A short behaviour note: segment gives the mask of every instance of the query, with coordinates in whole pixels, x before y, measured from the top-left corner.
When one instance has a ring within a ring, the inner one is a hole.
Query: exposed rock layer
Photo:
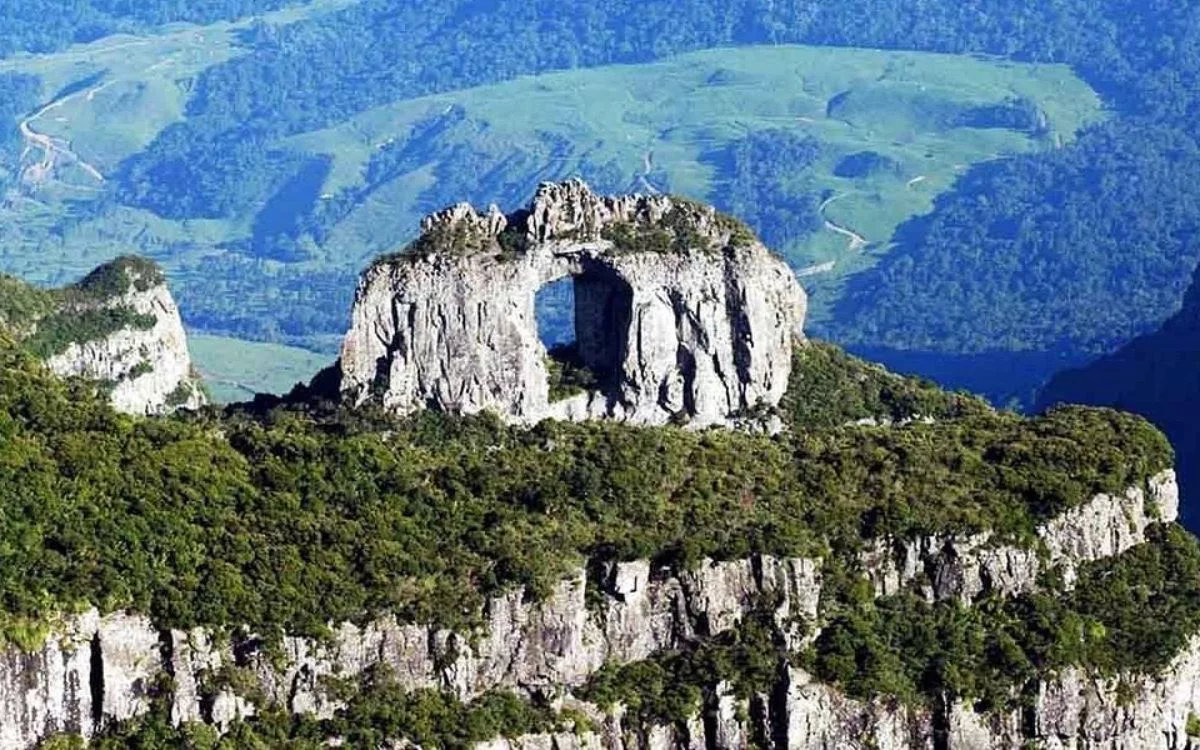
[[[1172,472],[1151,479],[1146,488],[1132,487],[1119,496],[1103,494],[1046,522],[1037,532],[1038,545],[1027,547],[997,542],[991,533],[952,537],[926,536],[913,541],[880,539],[861,558],[878,595],[896,594],[902,588],[918,587],[929,600],[959,599],[968,602],[993,590],[1009,596],[1033,590],[1041,572],[1057,569],[1068,586],[1073,585],[1078,564],[1115,556],[1144,541],[1147,528],[1153,524],[1177,519],[1180,510],[1179,489]]]
[[[149,280],[118,262],[116,272],[126,275],[127,289],[119,295],[73,304],[75,312],[104,308],[129,310],[154,321],[148,328],[128,326],[97,339],[70,343],[66,350],[47,359],[47,367],[60,376],[77,376],[111,384],[111,402],[118,411],[141,415],[166,413],[181,408],[194,409],[205,403],[203,393],[194,379],[185,333],[178,309],[164,281],[159,277]]]
[[[56,731],[90,736],[110,723],[148,710],[150,687],[161,672],[171,675],[170,711],[175,721],[202,721],[221,727],[256,710],[246,697],[214,684],[211,676],[231,666],[243,670],[267,700],[294,711],[330,715],[339,704],[323,688],[325,676],[352,677],[379,663],[388,664],[405,687],[449,690],[465,701],[496,688],[552,697],[569,695],[606,662],[632,662],[733,628],[750,612],[770,601],[777,629],[794,649],[812,637],[821,595],[821,561],[760,556],[749,560],[704,563],[697,569],[673,575],[644,561],[611,565],[598,584],[579,571],[542,603],[527,602],[519,591],[491,599],[485,612],[486,627],[474,637],[381,619],[364,626],[341,624],[329,643],[286,637],[280,658],[272,658],[249,636],[222,643],[205,630],[159,631],[143,616],[89,613],[73,619],[34,653],[0,652],[0,750],[26,750]],[[850,700],[797,668],[746,702],[718,684],[714,700],[686,728],[633,726],[623,722],[619,713],[595,717],[604,729],[596,734],[544,736],[489,743],[490,750],[661,748],[743,748],[754,742],[772,747],[825,749],[867,747],[1019,748],[1032,739],[1047,747],[1180,748],[1189,713],[1200,710],[1200,639],[1194,639],[1162,676],[1133,678],[1131,688],[1071,670],[1044,684],[1029,715],[976,716],[967,706],[949,706],[937,717],[891,705]],[[1144,540],[1145,525],[1133,532],[1124,513],[1112,513],[1113,498],[1103,495],[1042,528],[1041,539],[1062,564],[1076,565]],[[1175,476],[1167,471],[1151,480],[1149,493],[1130,489],[1120,506],[1144,519],[1153,505],[1164,522],[1174,518]],[[1012,591],[1031,589],[1036,583],[1027,571]],[[879,562],[867,560],[866,575],[880,578]],[[588,585],[599,585],[601,597],[586,597]],[[1093,545],[1087,539],[1121,540]]]
[[[343,343],[340,362],[343,392],[357,402],[374,398],[393,411],[404,413],[428,407],[464,413],[491,410],[514,422],[533,422],[548,417],[579,419],[605,417],[652,425],[680,419],[699,426],[732,422],[749,411],[777,405],[788,385],[793,340],[801,335],[806,299],[789,268],[736,224],[707,207],[664,196],[599,197],[579,181],[542,185],[528,210],[506,217],[494,209],[482,216],[465,203],[429,217],[422,223],[423,235],[407,254],[379,262],[365,273],[358,288],[350,330]],[[599,377],[597,389],[551,403],[546,357],[535,319],[535,293],[546,284],[567,276],[574,277],[578,358]]]

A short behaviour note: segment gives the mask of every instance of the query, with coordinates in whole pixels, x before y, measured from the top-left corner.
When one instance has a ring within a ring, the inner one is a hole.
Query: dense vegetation
[[[897,245],[875,268],[852,281],[834,316],[833,332],[841,342],[903,349],[973,353],[997,350],[1065,350],[1100,354],[1158,324],[1176,307],[1198,258],[1194,236],[1200,220],[1200,193],[1190,175],[1200,168],[1200,151],[1190,136],[1168,128],[1118,122],[1084,134],[1077,145],[1045,155],[1020,157],[979,166],[960,180],[955,190],[939,199],[933,214],[910,221],[897,232]]]
[[[402,737],[419,746],[444,750],[466,750],[481,742],[503,736],[513,737],[563,728],[563,718],[546,707],[537,706],[510,693],[497,692],[486,694],[466,705],[444,691],[430,690],[404,691],[386,669],[377,668],[359,680],[335,686],[348,705],[329,720],[319,720],[310,715],[292,716],[277,707],[267,709],[251,720],[236,722],[225,736],[219,736],[213,728],[196,724],[173,725],[166,702],[157,702],[149,715],[112,727],[86,745],[77,737],[59,736],[42,743],[39,750],[83,750],[84,746],[106,750],[174,750],[181,747],[199,750],[231,750],[249,748],[288,748],[292,750],[317,750],[328,747],[330,739],[339,738],[346,746],[358,748],[387,747],[387,741]]]
[[[202,23],[225,19],[234,19],[284,6],[290,0],[210,0],[181,2],[177,0],[139,0],[133,3],[122,0],[83,0],[67,3],[60,0],[23,0],[6,4],[0,23],[0,59],[19,51],[40,52],[57,50],[73,43],[91,41],[113,33],[137,31],[147,26],[179,21]]]
[[[1013,158],[973,168],[927,217],[915,220],[896,234],[897,249],[851,283],[826,333],[838,341],[870,346],[874,358],[909,351],[944,354],[1033,351],[1065,355],[1067,362],[1107,351],[1164,320],[1177,305],[1197,257],[1192,239],[1200,217],[1198,185],[1179,176],[1193,169],[1197,151],[1191,125],[1200,102],[1200,12],[1161,1],[1138,3],[1122,0],[1037,7],[1007,2],[992,3],[995,13],[977,14],[936,3],[909,19],[899,3],[862,0],[841,6],[856,9],[871,21],[851,27],[835,41],[994,52],[1023,59],[1053,59],[1068,62],[1113,102],[1123,117],[1084,134],[1076,144],[1047,155]],[[988,390],[996,397],[1016,391],[1028,405],[1028,393],[1048,376],[1045,368],[1010,368],[1009,382]],[[927,357],[924,372],[945,381],[968,382],[951,361]],[[1010,22],[1006,38],[996,33]]]
[[[65,309],[38,319],[36,332],[22,341],[22,345],[37,357],[47,359],[68,350],[71,344],[97,341],[126,328],[149,330],[158,322],[155,316],[138,313],[132,306],[119,306],[82,309]]]
[[[35,76],[9,72],[0,74],[0,192],[5,191],[14,184],[18,175],[21,154],[24,144],[18,125],[19,116],[29,111],[35,107],[41,95],[41,83]]]
[[[860,421],[891,423],[926,419],[943,420],[990,413],[990,408],[984,401],[971,395],[950,393],[923,379],[897,375],[878,365],[853,357],[834,345],[811,340],[807,345],[796,349],[793,360],[794,376],[781,407],[791,424],[806,427],[834,427]]]
[[[712,692],[716,684],[727,683],[737,697],[748,698],[762,692],[765,686],[776,684],[784,668],[784,660],[789,656],[770,614],[764,611],[755,611],[734,629],[715,637],[701,640],[682,650],[657,654],[646,660],[622,665],[608,664],[595,674],[579,692],[579,697],[595,704],[607,711],[619,704],[625,707],[626,714],[645,727],[658,724],[681,725],[698,713],[705,695]]]
[[[772,130],[753,133],[731,144],[714,160],[723,176],[713,197],[715,205],[748,223],[770,247],[781,247],[807,236],[822,225],[818,209],[819,199],[805,182],[805,174],[821,156],[821,145],[811,136],[801,136],[786,130]]]
[[[1191,535],[1174,525],[1151,532],[1151,540],[1122,555],[1084,566],[1075,589],[1069,593],[1053,588],[1007,600],[992,598],[967,606],[955,601],[930,604],[910,593],[875,600],[863,580],[843,573],[835,596],[823,605],[828,622],[807,657],[819,677],[858,697],[896,696],[906,701],[936,703],[944,694],[974,700],[985,708],[1013,708],[1027,685],[1035,685],[1039,676],[1076,665],[1105,674],[1153,674],[1166,667],[1200,625],[1200,545]],[[839,583],[837,573],[826,583]]]
[[[54,309],[55,303],[52,294],[13,277],[0,275],[0,329],[15,333],[26,333],[36,320]]]
[[[154,315],[140,313],[130,305],[116,302],[129,291],[145,291],[165,281],[162,271],[154,263],[138,257],[124,256],[101,266],[77,283],[59,290],[42,290],[10,277],[0,276],[0,331],[18,339],[25,350],[44,360],[66,351],[71,344],[99,340],[125,328],[148,330],[158,322]]]
[[[1038,521],[1101,491],[1120,491],[1171,464],[1170,447],[1146,422],[1105,410],[1065,409],[1033,421],[987,412],[952,421],[895,428],[797,429],[792,437],[773,438],[728,432],[545,423],[529,431],[504,427],[491,418],[458,419],[427,413],[402,421],[366,414],[280,406],[264,416],[238,412],[183,420],[134,420],[116,415],[86,384],[56,382],[25,354],[9,346],[0,369],[0,508],[8,521],[0,532],[0,631],[15,637],[59,611],[91,603],[107,609],[129,605],[168,626],[245,624],[262,632],[323,633],[327,623],[393,610],[403,618],[459,624],[473,620],[482,596],[516,584],[544,593],[583,556],[626,559],[651,557],[684,565],[703,557],[740,558],[756,551],[793,555],[858,546],[860,534],[913,534],[988,527],[1011,537],[1027,537]]]
[[[1048,408],[1062,402],[1097,404],[1130,411],[1146,416],[1167,434],[1178,453],[1179,479],[1183,496],[1188,499],[1200,490],[1200,433],[1195,429],[1200,416],[1200,384],[1195,375],[1200,369],[1200,285],[1194,279],[1182,309],[1157,332],[1136,339],[1118,351],[1081,369],[1059,373],[1039,396],[1038,409]],[[1198,509],[1186,502],[1181,510],[1186,522],[1195,523]]]

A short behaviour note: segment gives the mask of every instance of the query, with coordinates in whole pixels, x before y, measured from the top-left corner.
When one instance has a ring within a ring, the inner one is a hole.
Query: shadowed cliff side
[[[1180,483],[1184,501],[1181,513],[1184,523],[1194,529],[1200,520],[1200,512],[1187,501],[1200,491],[1200,432],[1197,428],[1197,419],[1200,415],[1200,273],[1196,273],[1180,312],[1166,322],[1159,331],[1136,339],[1115,353],[1082,368],[1061,373],[1050,382],[1039,399],[1039,410],[1063,402],[1110,406],[1143,415],[1160,427],[1168,436],[1177,450]]]

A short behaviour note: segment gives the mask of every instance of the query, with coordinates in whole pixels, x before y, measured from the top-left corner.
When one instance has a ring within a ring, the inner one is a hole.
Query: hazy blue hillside
[[[174,22],[202,23],[234,19],[296,3],[297,0],[139,0],[133,2],[118,0],[82,0],[78,2],[64,2],[60,0],[21,0],[5,4],[0,19],[0,57],[22,52],[49,52],[61,49],[73,43],[93,41],[110,34],[143,30],[150,26]]]
[[[1181,485],[1187,497],[1200,490],[1200,336],[1200,283],[1194,282],[1186,297],[1183,308],[1158,331],[1136,339],[1116,352],[1082,368],[1061,373],[1052,380],[1040,397],[1039,408],[1047,408],[1061,402],[1083,403],[1115,407],[1144,415],[1165,431],[1177,450]],[[1184,504],[1186,519],[1194,524],[1200,517],[1197,509]]]
[[[329,351],[344,325],[353,278],[366,259],[409,240],[421,213],[462,197],[514,207],[542,180],[582,175],[604,190],[671,190],[714,202],[741,216],[789,257],[813,295],[813,330],[893,363],[1022,404],[1053,371],[1107,352],[1159,324],[1177,308],[1196,256],[1191,239],[1200,214],[1191,126],[1196,111],[1198,10],[1161,2],[1067,0],[1052,7],[1005,0],[970,8],[945,0],[916,5],[898,0],[854,0],[820,9],[754,2],[466,2],[328,0],[292,5],[249,1],[182,6],[91,2],[68,21],[47,10],[36,39],[14,14],[8,46],[42,53],[0,61],[0,86],[11,92],[0,133],[0,268],[46,283],[63,283],[109,257],[133,250],[153,256],[171,271],[188,325],[208,332]]]

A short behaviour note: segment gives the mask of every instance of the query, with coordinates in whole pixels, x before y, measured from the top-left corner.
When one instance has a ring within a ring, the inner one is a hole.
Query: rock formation
[[[906,708],[889,701],[865,702],[850,699],[794,665],[748,700],[736,697],[726,686],[716,685],[713,699],[685,726],[640,726],[617,710],[606,713],[570,695],[604,664],[632,662],[734,629],[746,616],[767,606],[779,635],[794,650],[815,639],[822,593],[822,560],[757,556],[750,560],[706,561],[693,570],[674,573],[645,561],[612,564],[598,577],[580,569],[542,602],[529,601],[521,590],[491,599],[482,615],[486,625],[479,633],[464,634],[383,619],[364,625],[342,624],[327,641],[288,637],[273,655],[252,635],[235,635],[232,643],[204,630],[160,631],[145,617],[119,613],[102,617],[93,611],[71,619],[36,652],[0,651],[0,750],[26,750],[57,731],[90,736],[112,722],[148,711],[151,687],[162,672],[170,675],[168,697],[174,721],[202,721],[221,728],[258,710],[248,696],[212,678],[227,666],[241,670],[264,700],[292,711],[328,716],[340,705],[328,691],[327,677],[353,677],[385,662],[405,687],[445,689],[468,701],[496,687],[546,697],[591,716],[595,730],[580,734],[542,735],[486,743],[480,750],[663,750],[701,747],[740,750],[755,742],[771,748],[826,750],[867,747],[984,749],[1029,747],[1184,748],[1189,716],[1200,711],[1200,636],[1195,636],[1162,675],[1099,678],[1071,668],[1045,680],[1024,714],[977,714],[971,706],[955,704],[930,710]],[[1114,498],[1102,495],[1042,527],[1041,541],[1058,552],[1058,562],[1073,565],[1144,541],[1145,525],[1135,532],[1121,513],[1109,513]],[[1124,494],[1123,508],[1166,522],[1173,520],[1177,493],[1172,471]],[[1014,591],[1036,587],[1036,570],[1028,570],[1012,585]],[[863,572],[874,580],[889,574],[877,561],[866,560]],[[1092,543],[1103,537],[1124,540],[1112,545]],[[914,550],[939,547],[917,540]]]
[[[879,539],[861,558],[878,596],[891,595],[922,581],[922,592],[928,600],[958,599],[967,602],[993,590],[1011,597],[1034,589],[1041,571],[1058,568],[1068,589],[1073,586],[1079,564],[1116,556],[1144,541],[1149,526],[1178,518],[1180,506],[1179,489],[1173,473],[1153,479],[1146,488],[1131,487],[1121,496],[1101,495],[1046,522],[1037,531],[1039,549],[999,543],[990,532],[958,537],[929,536],[914,540]]]
[[[31,340],[50,325],[62,328],[61,343],[46,360],[48,367],[59,376],[76,376],[103,382],[111,388],[111,401],[116,410],[137,415],[160,414],[182,408],[195,409],[204,403],[204,396],[194,375],[180,314],[159,269],[147,261],[126,257],[102,266],[74,287],[56,292],[58,309],[34,323]]]
[[[382,259],[365,273],[357,291],[351,328],[341,348],[342,392],[357,403],[373,399],[394,412],[405,413],[428,407],[464,413],[490,410],[513,422],[530,423],[548,417],[570,419],[611,418],[644,424],[687,422],[697,426],[724,424],[777,405],[787,387],[793,343],[800,333],[807,301],[792,272],[738,223],[702,205],[666,196],[597,197],[581,181],[542,185],[528,209],[505,217],[495,207],[482,216],[465,203],[425,219],[421,236],[405,254]],[[574,278],[577,362],[593,374],[597,386],[561,400],[551,400],[547,352],[540,341],[535,316],[535,293],[546,284],[565,277]]]

